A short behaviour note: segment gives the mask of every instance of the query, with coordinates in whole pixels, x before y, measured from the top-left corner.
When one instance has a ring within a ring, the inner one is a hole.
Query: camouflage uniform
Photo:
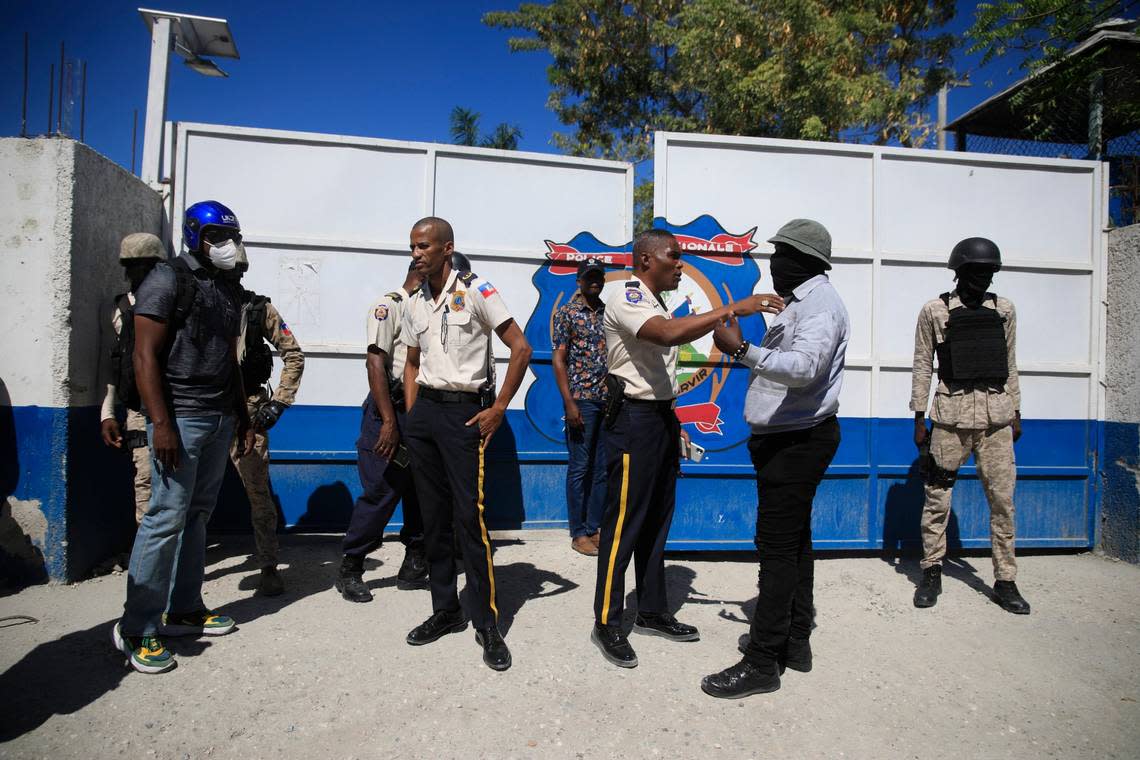
[[[1008,364],[1008,379],[1001,387],[970,383],[949,383],[939,380],[929,414],[933,427],[930,436],[931,471],[927,478],[921,528],[924,551],[921,567],[925,569],[940,564],[946,552],[945,532],[950,512],[953,483],[959,469],[973,452],[979,475],[989,503],[992,555],[995,578],[1000,581],[1016,581],[1014,509],[1013,498],[1016,476],[1011,425],[1020,407],[1020,392],[1015,357],[1016,314],[1009,299],[998,297],[995,308],[1004,319]],[[927,409],[935,348],[946,339],[945,330],[950,310],[962,304],[956,293],[951,293],[948,306],[940,298],[927,302],[920,311],[915,337],[910,410],[923,413]],[[983,307],[994,308],[994,301],[986,298]]]
[[[136,523],[141,522],[143,516],[148,511],[151,492],[151,469],[149,444],[130,449],[132,461],[132,472]],[[105,395],[101,410],[100,422],[115,418],[116,388],[113,383],[107,381]],[[146,419],[139,411],[127,410],[125,430],[129,432],[141,431],[146,436]],[[122,309],[117,301],[113,308],[110,323],[116,337],[120,334],[122,327]],[[134,293],[127,293],[126,297],[130,306],[134,304]]]
[[[231,448],[231,459],[241,478],[249,499],[256,551],[256,561],[259,568],[274,567],[278,564],[277,509],[269,490],[269,443],[267,431],[255,431],[254,452],[244,457],[238,457],[238,442],[236,438]],[[247,389],[247,407],[252,420],[260,405],[271,399],[290,406],[295,399],[304,367],[304,357],[300,345],[272,303],[267,301],[263,334],[277,350],[283,362],[279,383],[271,397],[265,388]],[[244,350],[247,321],[243,312],[242,334],[239,340],[239,350]],[[248,298],[250,294],[247,290],[244,310],[248,313]]]

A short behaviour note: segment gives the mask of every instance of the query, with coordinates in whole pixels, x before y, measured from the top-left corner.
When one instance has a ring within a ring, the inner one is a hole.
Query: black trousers
[[[612,429],[606,431],[607,503],[601,526],[594,610],[596,623],[620,627],[624,603],[624,579],[630,560],[634,560],[638,608],[641,613],[668,613],[664,564],[664,550],[674,511],[676,478],[678,473],[680,424],[668,404],[646,405],[626,400]]]
[[[484,519],[484,454],[477,425],[464,425],[481,410],[477,402],[441,402],[420,395],[407,418],[406,438],[422,512],[433,612],[460,610],[454,552],[457,545],[463,557],[468,587],[468,616],[477,630],[495,625],[498,617],[491,543]]]
[[[384,532],[399,502],[403,500],[404,523],[400,533],[400,541],[410,549],[422,549],[424,529],[419,502],[413,483],[413,477],[409,468],[400,466],[372,452],[384,424],[370,395],[362,405],[362,418],[359,437],[356,443],[358,472],[363,492],[356,501],[342,545],[343,555],[362,558],[381,546]],[[401,432],[407,428],[401,404],[396,411],[398,428]]]
[[[755,541],[761,564],[758,599],[744,658],[759,665],[767,665],[777,660],[786,648],[788,637],[808,639],[812,627],[814,568],[811,526],[812,503],[818,486],[839,445],[841,432],[834,416],[808,429],[765,435],[753,435],[748,444],[757,479],[758,505]]]

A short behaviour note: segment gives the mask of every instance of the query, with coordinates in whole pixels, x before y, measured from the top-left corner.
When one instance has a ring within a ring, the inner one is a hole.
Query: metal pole
[[[50,135],[52,131],[53,117],[53,111],[55,96],[54,88],[55,82],[55,68],[54,63],[50,66],[49,81],[49,100],[48,121],[46,134]]]
[[[24,38],[24,58],[23,81],[22,111],[21,128],[21,137],[27,137],[27,103],[29,72],[29,35],[25,31]]]
[[[80,141],[83,142],[85,134],[85,113],[86,91],[86,83],[87,61],[82,61],[81,78],[82,82],[81,89],[81,112],[80,135]]]
[[[65,51],[65,43],[61,41],[60,56],[59,81],[59,103],[56,116],[57,120],[56,125],[56,133],[59,134],[62,130],[63,96],[64,69]]]
[[[945,129],[947,121],[947,99],[949,87],[947,84],[943,84],[938,93],[937,100],[937,123],[936,130],[937,148],[940,152],[946,150],[946,136]]]
[[[152,29],[151,51],[141,170],[141,179],[154,187],[159,184],[161,167],[161,163],[171,37],[171,18],[157,18]]]
[[[1087,139],[1089,159],[1098,161],[1102,159],[1104,150],[1103,137],[1103,75],[1099,73],[1093,77],[1089,87],[1089,106]]]
[[[136,108],[133,112],[133,121],[131,147],[131,173],[136,174],[137,136],[137,123],[138,109]]]

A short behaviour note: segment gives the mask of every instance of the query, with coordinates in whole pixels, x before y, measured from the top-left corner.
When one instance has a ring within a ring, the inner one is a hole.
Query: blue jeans
[[[148,510],[138,528],[129,565],[127,595],[120,627],[124,635],[136,636],[157,635],[163,612],[186,613],[206,609],[201,596],[207,523],[215,507],[234,435],[234,418],[231,414],[175,418],[181,441],[178,469],[167,473],[152,456],[152,492]],[[153,449],[153,427],[148,423],[148,439]]]
[[[607,478],[603,421],[604,402],[579,399],[577,403],[583,422],[583,429],[566,428],[567,444],[569,454],[566,483],[568,520],[571,536],[575,538],[584,535],[592,535],[598,531],[605,510]]]

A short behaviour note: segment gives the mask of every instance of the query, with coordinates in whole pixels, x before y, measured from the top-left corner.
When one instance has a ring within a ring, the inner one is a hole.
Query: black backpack
[[[246,291],[245,296],[250,299],[245,311],[245,333],[244,350],[241,366],[242,377],[247,394],[253,393],[255,389],[263,387],[272,376],[273,362],[273,352],[266,340],[264,325],[266,320],[267,305],[270,298]]]
[[[111,382],[115,385],[117,398],[127,409],[140,412],[142,405],[137,383],[133,361],[135,339],[134,322],[134,308],[123,293],[114,299],[120,310],[122,323],[116,342],[111,351]],[[175,304],[167,348],[173,342],[173,332],[184,324],[194,303],[197,287],[193,273],[185,262],[176,258],[170,265],[176,275],[176,287]]]

